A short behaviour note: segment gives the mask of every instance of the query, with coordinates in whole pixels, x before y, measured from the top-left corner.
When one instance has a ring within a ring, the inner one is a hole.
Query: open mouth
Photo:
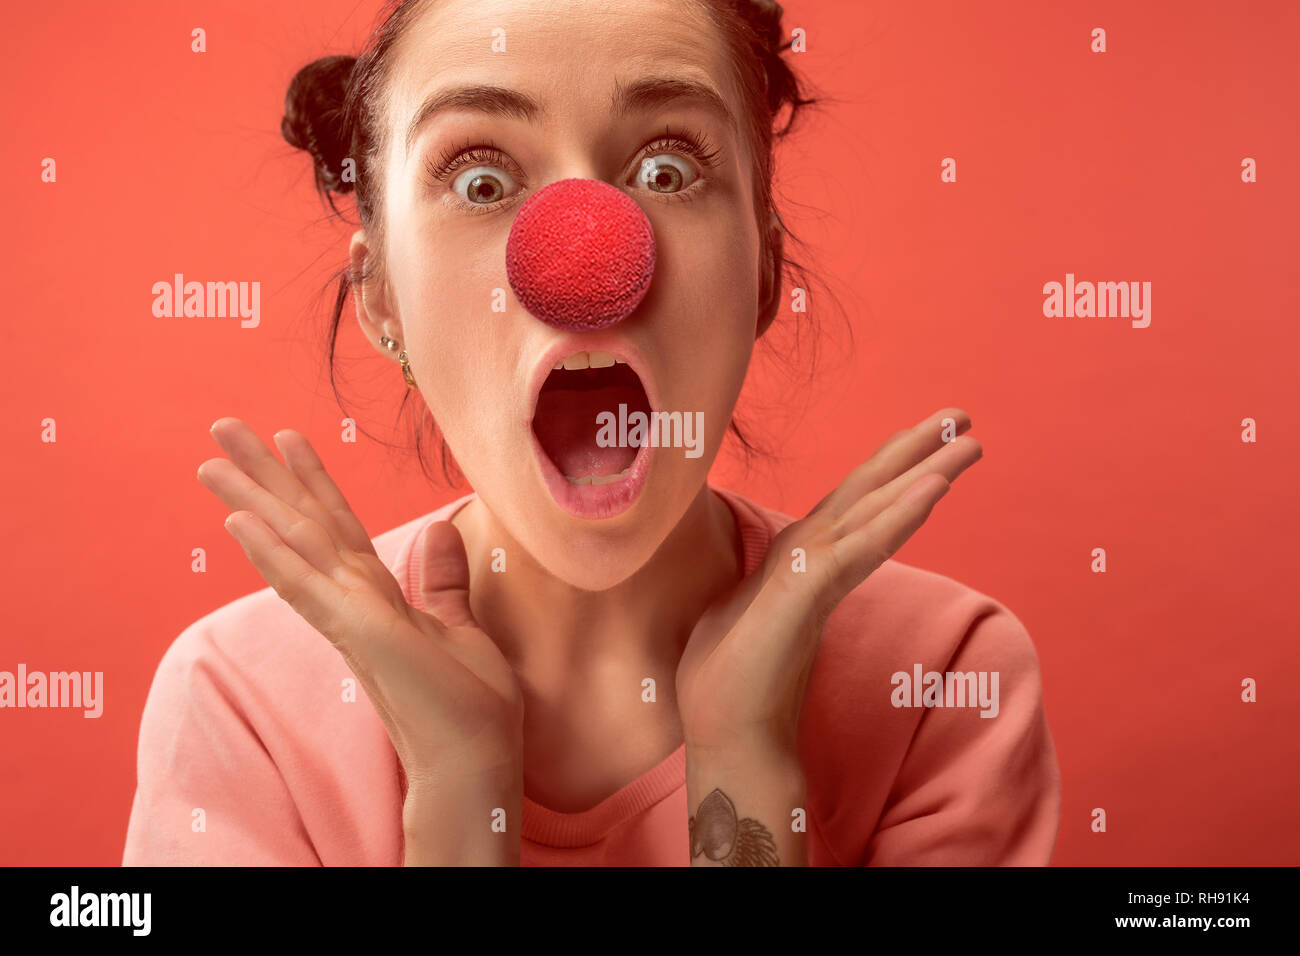
[[[601,425],[603,412],[617,420],[623,405],[627,414],[639,411],[648,415],[652,409],[646,391],[639,377],[629,364],[611,353],[602,351],[580,351],[568,356],[549,372],[538,396],[532,427],[541,448],[560,475],[573,485],[599,485],[612,484],[627,479],[640,450],[636,447],[622,447],[608,439],[617,431]]]

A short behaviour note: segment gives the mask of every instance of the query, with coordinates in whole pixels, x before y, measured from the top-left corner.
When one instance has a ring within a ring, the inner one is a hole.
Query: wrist
[[[795,785],[802,786],[804,777],[801,760],[795,748],[766,739],[760,741],[734,742],[729,746],[699,745],[688,742],[685,750],[688,787],[693,783],[706,777],[761,777],[766,780],[779,780],[788,781],[787,789],[793,789]]]
[[[691,865],[756,866],[805,865],[808,858],[804,840],[807,826],[806,779],[796,753],[768,745],[750,749],[734,748],[686,748],[687,805]]]
[[[707,732],[685,728],[684,737],[687,752],[709,757],[725,757],[728,753],[749,757],[767,757],[771,759],[797,759],[798,750],[796,733],[793,728],[768,723],[724,728],[712,728]]]
[[[409,781],[402,809],[405,865],[518,865],[522,808],[522,766],[509,765],[469,777],[447,774],[423,775]]]

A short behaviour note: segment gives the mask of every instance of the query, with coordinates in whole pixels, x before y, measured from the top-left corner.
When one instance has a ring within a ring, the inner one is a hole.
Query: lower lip
[[[651,446],[647,444],[639,447],[626,477],[618,481],[597,485],[576,484],[568,480],[558,469],[542,447],[530,424],[529,431],[536,459],[540,466],[544,482],[557,504],[572,516],[584,519],[605,519],[615,517],[630,508],[635,502],[644,486],[650,465]]]

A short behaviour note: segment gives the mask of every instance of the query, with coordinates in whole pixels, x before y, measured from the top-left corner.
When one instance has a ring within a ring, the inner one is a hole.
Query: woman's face
[[[752,159],[743,137],[744,109],[716,29],[692,0],[644,0],[623,4],[577,0],[451,0],[430,5],[396,47],[386,107],[389,140],[384,161],[385,285],[365,292],[368,321],[394,323],[426,402],[468,481],[505,530],[551,573],[579,588],[600,591],[624,580],[647,562],[700,492],[730,421],[755,341],[760,245],[752,192]],[[517,210],[527,198],[552,182],[572,178],[601,180],[622,190],[641,207],[654,229],[657,261],[646,297],[626,319],[599,332],[566,331],[541,322],[522,307],[506,278],[506,245]],[[618,414],[619,406],[671,412],[702,428],[691,447],[601,448],[596,412]],[[629,365],[551,372],[557,361],[592,352],[598,365],[615,356]],[[458,88],[474,88],[441,110],[425,110],[431,98]]]

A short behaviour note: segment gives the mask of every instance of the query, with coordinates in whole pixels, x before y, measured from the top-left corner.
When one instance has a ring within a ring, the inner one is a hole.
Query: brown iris
[[[645,179],[647,184],[653,191],[668,192],[680,190],[683,180],[682,173],[676,167],[666,164],[656,166],[653,173]]]
[[[499,200],[504,195],[504,188],[497,177],[487,174],[480,174],[470,181],[467,192],[468,197],[471,202],[486,204]]]

